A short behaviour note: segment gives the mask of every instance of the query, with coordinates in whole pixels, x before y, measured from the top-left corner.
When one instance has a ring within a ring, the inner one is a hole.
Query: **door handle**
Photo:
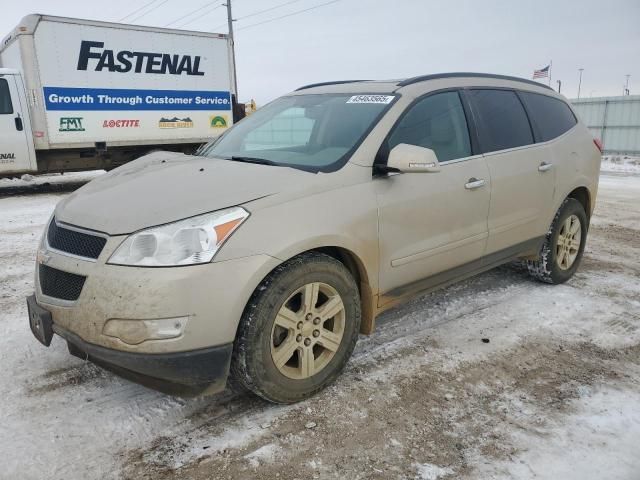
[[[15,117],[15,122],[16,130],[19,131],[23,131],[23,127],[24,129],[23,123],[21,117],[17,116],[19,117]]]
[[[479,188],[484,186],[486,182],[485,181],[484,179],[476,179],[475,177],[471,177],[465,185],[465,189],[471,190]]]
[[[553,167],[553,164],[549,163],[543,161],[539,166],[538,169],[539,172],[545,172],[549,170]]]

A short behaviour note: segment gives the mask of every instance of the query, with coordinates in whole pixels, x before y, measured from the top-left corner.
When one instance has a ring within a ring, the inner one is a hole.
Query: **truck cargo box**
[[[16,69],[22,74],[35,150],[96,148],[107,149],[111,147],[192,143],[205,142],[218,135],[232,124],[233,62],[228,35],[128,25],[40,15],[28,15],[0,46],[0,67]]]

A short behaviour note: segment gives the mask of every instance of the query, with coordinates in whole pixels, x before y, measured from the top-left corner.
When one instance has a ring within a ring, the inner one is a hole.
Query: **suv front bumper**
[[[210,393],[224,389],[229,370],[233,347],[232,343],[190,351],[170,353],[141,353],[120,351],[86,342],[77,335],[52,322],[50,312],[38,305],[34,294],[27,299],[30,316],[30,325],[35,337],[47,347],[51,340],[50,331],[66,340],[71,354],[80,358],[91,361],[126,378],[168,393],[198,393],[206,388]]]
[[[44,295],[38,267],[35,276],[35,295],[28,300],[31,329],[36,337],[47,346],[54,333],[65,339],[72,354],[92,361],[123,376],[156,389],[173,393],[175,389],[161,385],[196,387],[208,385],[211,393],[223,389],[227,378],[236,329],[246,304],[258,284],[280,261],[267,255],[255,255],[194,266],[160,268],[129,267],[105,264],[106,260],[118,242],[110,238],[101,257],[94,263],[52,251],[45,252],[47,267],[86,277],[79,298],[71,302]],[[122,340],[119,332],[105,331],[105,325],[114,320],[132,324],[174,318],[184,322],[183,330],[176,337],[131,340],[128,344]]]

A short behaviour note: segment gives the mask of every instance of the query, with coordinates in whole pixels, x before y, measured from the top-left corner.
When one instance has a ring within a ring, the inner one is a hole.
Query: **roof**
[[[65,23],[130,30],[183,35],[198,36],[214,38],[229,38],[227,34],[187,30],[182,30],[173,28],[155,27],[103,21],[83,19],[49,15],[35,13],[27,15],[21,19],[19,24],[7,35],[3,38],[0,44],[0,51],[4,50],[10,44],[18,37],[22,35],[33,35],[41,21],[46,21],[60,23]]]
[[[535,81],[518,77],[484,73],[462,72],[454,72],[450,73],[435,74],[413,77],[402,81],[398,84],[400,87],[424,81],[447,78],[485,78],[521,82],[553,90],[548,86]]]
[[[341,80],[316,83],[299,87],[296,92],[309,89],[337,85],[353,84],[358,87],[372,88],[377,91],[387,88],[387,91],[395,91],[403,87],[427,81],[452,78],[477,78],[503,80],[517,82],[547,89],[553,91],[550,87],[541,83],[531,80],[517,77],[502,75],[484,73],[464,72],[452,72],[448,73],[444,73],[424,75],[398,80]]]

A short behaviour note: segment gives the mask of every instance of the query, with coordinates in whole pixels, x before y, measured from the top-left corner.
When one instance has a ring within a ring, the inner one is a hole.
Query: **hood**
[[[55,215],[58,220],[74,225],[103,232],[111,235],[128,234],[141,229],[245,203],[278,193],[293,185],[300,187],[302,183],[313,182],[315,174],[294,169],[191,156],[169,152],[155,152],[125,165],[97,178],[74,192],[57,205]]]

